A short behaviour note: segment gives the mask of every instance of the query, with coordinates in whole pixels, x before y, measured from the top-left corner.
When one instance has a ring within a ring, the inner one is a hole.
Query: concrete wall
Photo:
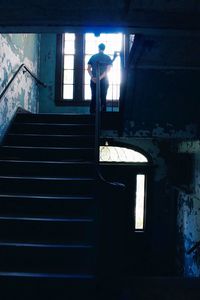
[[[25,63],[28,68],[34,73],[37,74],[39,65],[38,63],[39,57],[39,34],[1,34],[0,37],[0,84],[1,82],[0,92],[4,89],[15,72],[22,63]],[[20,107],[24,109],[32,112],[36,112],[36,108],[38,97],[38,89],[36,85],[34,80],[27,73],[25,74],[21,71],[2,99],[0,101],[0,139],[3,136],[17,108]]]

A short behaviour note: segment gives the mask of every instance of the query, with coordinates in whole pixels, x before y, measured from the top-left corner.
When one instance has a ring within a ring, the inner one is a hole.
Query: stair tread
[[[31,137],[29,136],[36,137],[52,137],[50,138],[57,137],[78,137],[76,138],[80,137],[83,138],[83,137],[87,138],[91,138],[92,136],[94,139],[94,135],[78,134],[80,135],[76,134],[70,134],[72,135],[66,134],[68,135],[60,134],[39,134],[35,133],[37,134],[29,133],[10,133],[6,136],[26,136],[24,137],[28,136]]]
[[[89,244],[63,244],[55,243],[57,244],[43,243],[31,243],[13,242],[0,242],[0,247],[23,247],[40,248],[58,248],[75,249],[93,249],[94,247],[93,245]]]
[[[86,126],[84,127],[90,126],[94,126],[93,124],[89,123],[85,123],[81,124],[77,123],[54,123],[40,122],[34,123],[36,122],[23,122],[23,125],[27,125],[42,126],[40,125],[49,126],[53,126],[51,127],[58,126],[62,127],[64,126],[69,127],[73,126],[78,127]],[[21,122],[17,122],[14,124],[21,125]]]
[[[0,163],[5,163],[3,162],[10,163],[8,162],[15,163],[25,163],[42,164],[60,164],[69,165],[67,164],[71,165],[75,164],[80,165],[94,165],[94,162],[90,161],[63,161],[65,162],[61,161],[51,161],[35,160],[26,160],[18,159],[20,160],[14,159],[10,159],[4,160],[6,159],[0,159]]]
[[[47,177],[31,176],[4,176],[0,175],[0,179],[15,179],[32,180],[42,180],[59,181],[95,181],[94,177]]]
[[[95,220],[91,218],[59,218],[37,217],[25,217],[7,216],[0,216],[0,221],[6,220],[11,221],[28,221],[35,222],[33,221],[39,222],[37,221],[44,222],[60,222],[73,223],[91,223]]]
[[[0,276],[15,277],[28,277],[43,278],[47,278],[64,279],[95,279],[95,276],[90,274],[68,274],[50,273],[37,273],[19,272],[0,272]]]
[[[2,194],[1,192],[0,197],[13,198],[17,198],[19,197],[24,198],[28,198],[32,199],[32,198],[40,199],[44,199],[51,200],[49,199],[62,200],[77,200],[94,199],[94,197],[92,196],[61,196],[43,195],[36,195],[22,194],[24,195],[18,194]]]
[[[59,147],[43,146],[33,146],[17,145],[2,145],[1,148],[6,148],[17,149],[15,148],[24,149],[40,149],[49,150],[47,149],[54,150],[80,150],[78,151],[83,150],[91,150],[95,148],[93,147]]]

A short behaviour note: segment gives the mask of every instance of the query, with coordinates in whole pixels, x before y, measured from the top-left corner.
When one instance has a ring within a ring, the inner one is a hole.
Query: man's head
[[[104,52],[105,48],[105,44],[102,43],[98,45],[99,51],[100,52]]]

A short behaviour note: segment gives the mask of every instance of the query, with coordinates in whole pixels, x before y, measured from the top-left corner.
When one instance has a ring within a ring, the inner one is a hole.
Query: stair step
[[[92,231],[94,230],[94,220],[82,218],[78,219],[62,218],[41,218],[15,217],[11,216],[7,217],[0,216],[0,241],[6,242],[35,243],[90,243],[93,239]]]
[[[9,300],[17,299],[22,300],[33,300],[37,299],[40,300],[45,299],[66,300],[78,300],[82,299],[93,300],[95,299],[96,281],[94,275],[88,274],[63,274],[57,273],[53,274],[38,272],[40,273],[22,272],[0,272],[0,279],[1,291],[2,299]]]
[[[37,176],[46,176],[53,177],[51,176],[64,177],[73,177],[77,176],[79,177],[94,176],[95,172],[94,163],[90,162],[65,162],[47,161],[13,160],[0,160],[0,175],[4,175]]]
[[[94,148],[92,147],[52,147],[18,146],[7,146],[3,145],[5,146],[0,147],[0,159],[9,160],[9,159],[36,160],[41,160],[48,161],[46,160],[61,161],[86,161],[84,160],[90,161],[94,161]]]
[[[36,278],[42,278],[51,279],[49,278],[58,279],[68,279],[73,281],[76,280],[91,280],[95,279],[95,276],[90,274],[57,274],[41,273],[21,272],[0,272],[0,278],[1,276],[6,277],[17,277]]]
[[[18,123],[29,122],[33,122],[38,123],[36,122],[42,123],[40,122],[45,123],[68,124],[72,123],[72,124],[76,123],[77,124],[87,124],[89,123],[94,124],[94,116],[90,115],[86,115],[80,114],[82,115],[74,114],[41,114],[43,113],[37,114],[19,114],[21,113],[17,114],[15,119],[14,122]]]
[[[79,147],[88,146],[93,146],[94,144],[94,136],[92,135],[54,135],[34,134],[8,134],[5,139],[4,144],[7,145],[29,146],[33,146],[52,147],[68,147],[66,146],[74,147],[81,146]]]
[[[0,262],[1,272],[10,272],[14,271],[21,272],[34,272],[51,273],[63,273],[78,274],[91,273],[94,266],[94,248],[90,245],[86,246],[78,245],[56,245],[46,244],[10,243],[0,243]]]
[[[61,196],[54,196],[50,195],[42,196],[18,195],[6,195],[0,194],[0,210],[1,216],[8,216],[11,214],[14,216],[19,216],[22,214],[28,217],[46,216],[57,217],[79,218],[80,217],[85,218],[89,218],[93,216],[94,212],[95,204],[94,197],[84,196],[86,197],[79,197],[75,196],[71,197]]]
[[[0,187],[1,193],[14,194],[18,193],[22,194],[37,195],[41,194],[42,195],[46,194],[59,195],[71,196],[72,195],[93,195],[95,190],[95,180],[92,178],[56,178],[22,177],[18,177],[0,176]]]
[[[94,134],[94,129],[95,131],[94,125],[90,124],[66,124],[46,123],[32,123],[28,122],[21,124],[23,123],[17,123],[15,121],[10,129],[10,133],[31,134],[44,134],[53,135],[66,134],[64,135],[71,134],[78,134],[76,135],[85,134],[90,134],[90,135]]]

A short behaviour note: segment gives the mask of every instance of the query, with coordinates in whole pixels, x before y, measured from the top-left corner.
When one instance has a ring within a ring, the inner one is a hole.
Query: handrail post
[[[96,105],[95,122],[95,164],[98,171],[99,161],[99,152],[100,154],[99,147],[100,129],[100,66],[99,62],[97,62],[96,69]]]

